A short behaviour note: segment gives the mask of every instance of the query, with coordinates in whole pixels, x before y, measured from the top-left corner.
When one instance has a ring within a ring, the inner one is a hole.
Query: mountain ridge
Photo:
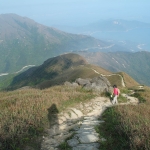
[[[2,14],[4,15],[0,15],[0,21],[1,25],[0,32],[0,72],[3,73],[8,73],[15,72],[25,66],[32,65],[39,65],[45,60],[51,57],[57,56],[63,53],[82,50],[91,47],[102,47],[108,45],[108,42],[103,42],[105,41],[98,40],[90,36],[74,34],[64,32],[57,29],[42,25],[26,17],[22,17],[15,14]]]
[[[98,39],[101,39],[107,41],[111,41],[116,44],[118,45],[118,44],[125,48],[124,49],[124,50],[129,51],[137,51],[141,50],[141,49],[137,48],[137,46],[142,44],[142,51],[143,50],[145,50],[150,51],[149,37],[150,33],[150,23],[146,23],[134,20],[113,19],[107,19],[102,20],[88,24],[84,26],[76,27],[64,27],[58,26],[56,27],[67,32],[78,33],[92,36]]]

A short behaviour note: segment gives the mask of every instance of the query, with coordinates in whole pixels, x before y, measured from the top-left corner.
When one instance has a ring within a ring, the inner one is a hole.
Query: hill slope
[[[117,83],[117,85],[122,86],[122,79],[116,74],[115,76],[113,73],[113,77],[108,76],[112,74],[112,73],[100,67],[92,65],[87,63],[85,59],[79,55],[70,53],[71,54],[66,54],[51,58],[45,61],[42,65],[37,67],[33,67],[22,73],[14,77],[8,89],[15,89],[20,88],[24,86],[28,86],[42,88],[40,89],[46,88],[51,86],[63,84],[66,81],[74,82],[77,78],[91,78],[102,75],[109,75],[105,77],[107,77],[112,85]],[[131,82],[134,84],[129,84],[130,81],[125,81],[127,86],[133,86],[139,84],[136,82]],[[121,76],[125,76],[122,73]]]
[[[96,53],[80,53],[80,55],[84,56],[89,63],[95,64],[102,67],[106,69],[114,72],[118,72],[122,71],[125,72],[131,76],[138,82],[142,84],[149,85],[150,85],[149,75],[150,73],[150,52],[142,51],[144,52],[138,52],[134,53],[128,52],[118,52],[110,53],[112,52],[106,53],[100,53],[102,52]]]
[[[40,65],[43,61],[47,59],[66,52],[77,51],[78,51],[93,47],[103,47],[107,46],[108,43],[97,40],[96,39],[89,36],[88,36],[73,34],[66,33],[56,29],[52,28],[39,24],[32,20],[28,18],[19,16],[14,14],[2,14],[4,15],[0,15],[0,74],[8,72],[9,73],[15,72],[21,69],[22,67],[30,65]]]

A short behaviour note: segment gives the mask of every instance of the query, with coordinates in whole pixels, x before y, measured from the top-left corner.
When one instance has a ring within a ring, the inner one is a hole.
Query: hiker
[[[113,91],[112,95],[113,97],[112,104],[116,104],[115,103],[117,104],[118,103],[117,98],[118,96],[119,98],[120,91],[117,87],[117,85],[114,85],[113,87]]]

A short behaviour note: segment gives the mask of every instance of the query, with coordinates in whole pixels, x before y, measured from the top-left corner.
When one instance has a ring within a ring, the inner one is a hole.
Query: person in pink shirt
[[[117,98],[119,97],[120,91],[117,87],[117,85],[114,85],[113,88],[113,94],[112,92],[113,97],[112,104],[116,104],[115,103],[117,104],[118,102]]]

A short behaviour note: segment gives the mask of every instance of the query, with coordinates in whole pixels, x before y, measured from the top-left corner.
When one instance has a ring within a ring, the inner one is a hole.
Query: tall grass
[[[70,105],[74,105],[80,101],[91,99],[93,96],[92,92],[89,92],[83,91],[79,88],[75,89],[69,88],[67,87],[57,86],[48,89],[42,90],[34,89],[18,90],[10,92],[0,92],[0,149],[4,150],[8,149],[11,150],[22,150],[25,143],[27,143],[32,140],[34,136],[38,136],[39,135],[43,132],[45,128],[49,127],[49,121],[51,121],[47,118],[52,114],[49,114],[49,109],[54,103],[59,111],[62,111],[66,107]]]
[[[150,115],[149,117],[150,111],[150,88],[146,88],[146,90],[138,93],[137,95],[140,95],[140,98],[146,99],[146,102],[144,104],[143,102],[138,105],[133,105],[117,106],[109,109],[104,113],[103,117],[106,122],[103,126],[99,126],[104,131],[100,134],[103,134],[108,139],[107,143],[103,143],[103,149],[109,149],[113,150],[118,149],[124,150],[128,149],[135,150],[149,150],[150,148]]]

